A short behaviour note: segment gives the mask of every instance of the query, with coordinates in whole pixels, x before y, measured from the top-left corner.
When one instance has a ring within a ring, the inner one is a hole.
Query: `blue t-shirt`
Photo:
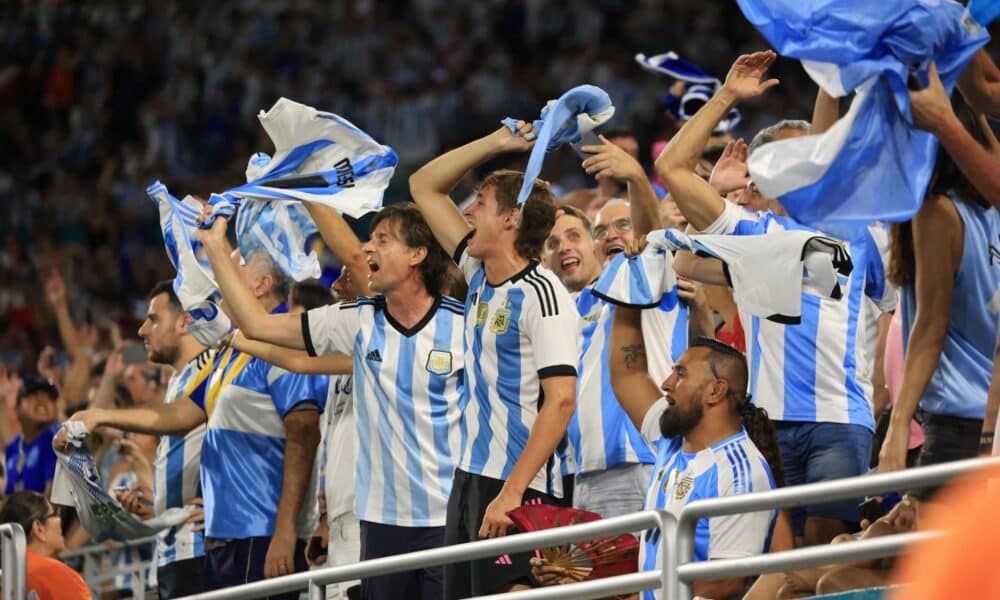
[[[6,455],[7,481],[5,493],[9,495],[17,491],[28,490],[44,494],[48,483],[53,479],[57,460],[52,444],[53,439],[61,427],[60,423],[54,423],[30,443],[23,443],[23,433],[18,435],[6,445]]]

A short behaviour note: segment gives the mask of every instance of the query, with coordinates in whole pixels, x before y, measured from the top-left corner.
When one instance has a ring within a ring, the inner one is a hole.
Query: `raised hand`
[[[709,178],[709,184],[719,193],[725,195],[732,191],[743,189],[750,179],[747,166],[748,146],[742,138],[729,141],[718,161],[715,165]]]
[[[598,179],[610,179],[622,182],[638,181],[646,177],[645,173],[638,161],[624,150],[601,135],[600,138],[604,144],[583,146],[582,151],[593,155],[583,161],[582,166],[587,173],[593,175]]]
[[[768,50],[739,56],[731,67],[723,85],[722,89],[732,94],[738,102],[754,97],[775,86],[780,82],[774,78],[763,81],[761,79],[774,62],[777,56],[773,50]]]
[[[499,144],[502,152],[524,152],[530,150],[534,145],[534,141],[537,135],[532,123],[524,121],[517,121],[517,135],[514,134],[505,126],[500,127],[493,135],[496,140]]]
[[[56,306],[65,304],[67,301],[67,293],[65,281],[57,269],[54,266],[45,280],[44,286],[46,298],[51,305]]]
[[[939,77],[935,63],[931,61],[928,68],[928,86],[922,90],[910,91],[910,105],[913,122],[916,127],[933,133],[941,130],[949,119],[956,118],[952,108],[950,99]]]

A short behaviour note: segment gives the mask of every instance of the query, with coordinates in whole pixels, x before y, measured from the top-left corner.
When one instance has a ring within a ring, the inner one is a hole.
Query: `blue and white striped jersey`
[[[755,404],[765,409],[773,420],[857,424],[874,431],[870,369],[865,363],[874,359],[864,349],[865,320],[872,314],[863,308],[865,295],[879,303],[887,292],[884,266],[871,232],[866,232],[860,239],[846,244],[855,266],[839,300],[802,293],[801,324],[785,325],[739,312],[746,334],[750,371],[750,391]],[[813,230],[789,218],[769,212],[753,213],[727,202],[724,212],[704,233],[742,235],[757,235],[786,230]]]
[[[590,286],[577,293],[576,303],[581,319],[582,350],[578,368],[577,407],[568,429],[568,436],[577,466],[577,474],[610,469],[619,464],[636,463],[652,464],[656,458],[653,451],[626,415],[612,389],[608,357],[611,329],[615,306],[595,296]],[[640,312],[651,377],[658,384],[667,378],[674,362],[687,348],[687,309],[680,301],[675,290],[664,297],[659,306]]]
[[[205,424],[201,424],[183,436],[164,435],[160,437],[154,464],[154,513],[159,516],[169,508],[183,508],[185,500],[201,496],[200,477],[201,451],[206,429]],[[189,398],[199,404],[204,403],[204,397],[213,365],[214,351],[205,350],[171,376],[163,403],[169,404]],[[204,556],[204,535],[202,531],[192,531],[194,524],[189,523],[181,526],[168,529],[160,533],[157,540],[157,564],[162,567],[178,561]]]
[[[355,476],[355,511],[360,520],[399,526],[416,527],[443,527],[460,443],[458,428],[464,396],[465,370],[462,336],[464,329],[464,309],[458,301],[448,297],[438,298],[421,322],[407,330],[388,313],[383,296],[312,309],[303,315],[302,326],[308,352],[313,355],[337,352],[353,354],[358,443]]]
[[[464,240],[455,251],[456,261],[469,283],[466,307],[465,351],[468,368],[468,405],[461,422],[463,452],[458,467],[469,473],[506,481],[523,450],[543,400],[541,381],[548,376],[576,376],[580,350],[579,315],[572,297],[555,275],[532,260],[526,268],[504,282],[489,284],[481,261],[467,255]],[[546,467],[538,472],[530,485],[531,489],[562,498],[562,450],[557,450]]]
[[[197,403],[207,415],[207,428],[202,447],[201,481],[205,507],[205,535],[210,538],[235,539],[272,535],[282,490],[286,433],[283,419],[295,410],[323,410],[328,393],[329,376],[295,374],[229,347],[218,350],[203,402]],[[296,532],[301,539],[310,536],[317,520],[316,503],[310,500],[314,498],[316,481],[313,477],[296,521]],[[285,312],[285,304],[272,312]]]
[[[642,435],[656,446],[656,460],[645,503],[645,509],[664,509],[678,517],[685,506],[693,501],[770,490],[776,486],[767,462],[744,430],[695,453],[684,452],[682,437],[663,438],[659,428],[660,417],[667,408],[667,401],[662,399],[649,408],[642,425]],[[702,518],[696,525],[694,556],[696,561],[753,556],[766,552],[777,510]],[[643,572],[660,568],[660,553],[663,548],[662,532],[657,528],[644,531],[640,546],[639,567]],[[643,600],[652,600],[657,597],[652,589],[643,592]]]

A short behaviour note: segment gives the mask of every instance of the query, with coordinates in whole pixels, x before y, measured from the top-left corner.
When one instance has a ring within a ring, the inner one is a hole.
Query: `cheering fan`
[[[547,564],[565,569],[567,576],[579,581],[603,578],[637,571],[639,547],[636,538],[629,533],[613,537],[606,537],[593,540],[541,549],[537,551]],[[567,507],[560,507],[544,504],[529,504],[506,513],[521,531],[528,532],[600,520],[600,514]]]

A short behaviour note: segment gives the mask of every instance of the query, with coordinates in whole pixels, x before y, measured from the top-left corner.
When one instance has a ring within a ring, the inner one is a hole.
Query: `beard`
[[[172,347],[154,351],[150,351],[149,356],[149,361],[155,364],[173,365],[179,357],[180,351],[179,347]]]
[[[703,415],[703,407],[700,402],[696,402],[693,407],[687,410],[683,410],[676,404],[664,411],[661,415],[659,422],[661,433],[665,438],[670,438],[685,435],[698,425]]]

